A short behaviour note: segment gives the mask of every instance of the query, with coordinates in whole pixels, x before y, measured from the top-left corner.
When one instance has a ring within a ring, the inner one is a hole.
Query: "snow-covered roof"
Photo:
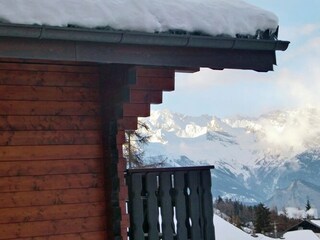
[[[312,223],[320,227],[320,220],[311,220]]]
[[[215,36],[220,35],[226,35],[234,37],[238,34],[255,36],[258,31],[266,31],[275,32],[278,26],[278,18],[271,12],[264,10],[240,0],[132,0],[52,0],[48,1],[40,0],[0,0],[0,22],[21,24],[55,26],[65,27],[68,26],[75,26],[89,28],[110,28],[118,30],[138,31],[151,33],[160,32],[166,32],[170,30],[179,30],[189,32],[197,32]]]

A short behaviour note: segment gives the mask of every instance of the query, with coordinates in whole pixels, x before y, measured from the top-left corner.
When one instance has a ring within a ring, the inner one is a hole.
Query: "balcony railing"
[[[211,177],[210,170],[213,166],[204,166],[200,167],[170,168],[146,169],[133,169],[127,171],[127,182],[129,190],[129,194],[128,211],[130,215],[130,226],[128,234],[130,240],[155,240],[159,239],[168,240],[214,240],[213,211],[211,188]]]

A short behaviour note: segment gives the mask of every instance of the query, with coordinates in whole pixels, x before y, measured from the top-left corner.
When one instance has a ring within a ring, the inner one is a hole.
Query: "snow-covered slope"
[[[317,200],[320,196],[318,179],[320,179],[320,143],[320,109],[308,108],[281,112],[275,112],[267,114],[255,119],[242,118],[226,119],[220,119],[213,116],[205,115],[198,117],[192,117],[181,114],[173,113],[167,110],[152,112],[151,117],[145,120],[150,127],[150,131],[152,135],[151,142],[146,148],[146,158],[150,161],[166,160],[167,164],[173,166],[181,166],[205,164],[211,164],[217,166],[213,173],[213,191],[215,196],[220,195],[252,203],[263,201],[270,199],[269,203],[282,205],[281,192],[288,196],[288,191],[295,193],[296,199],[293,203],[303,208],[308,198],[310,202],[320,209]]]
[[[259,234],[258,234],[254,237],[244,232],[228,222],[223,219],[217,215],[215,215],[214,218],[215,230],[215,234],[216,240],[271,240],[279,240],[279,238],[275,239],[276,238],[272,238]],[[319,240],[319,238],[310,230],[301,230],[297,231],[294,231],[285,233],[282,239],[291,240]]]

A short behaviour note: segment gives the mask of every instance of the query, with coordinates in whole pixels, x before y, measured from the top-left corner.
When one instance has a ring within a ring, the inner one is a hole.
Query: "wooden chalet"
[[[289,228],[286,232],[292,231],[303,230],[310,230],[314,232],[319,238],[320,236],[320,220],[314,220],[304,219],[299,223]]]
[[[150,196],[147,205],[152,203],[154,213],[158,218],[157,194],[147,193],[153,178],[159,180],[164,173],[169,176],[161,182],[162,195],[172,196],[172,175],[176,176],[177,189],[187,169],[174,170],[168,169],[151,171],[151,175],[137,171],[127,173],[133,178],[129,182],[130,196],[125,178],[126,164],[121,148],[125,140],[125,130],[134,130],[137,126],[137,117],[147,117],[150,113],[150,104],[162,103],[162,91],[173,91],[175,72],[196,72],[201,66],[216,69],[248,69],[263,72],[271,71],[276,63],[275,51],[287,49],[288,42],[271,39],[250,39],[168,34],[150,34],[146,33],[77,28],[6,24],[0,24],[0,240],[67,240],[84,239],[91,240],[114,239],[127,239],[128,233],[131,239],[203,239],[214,239],[214,233],[201,233],[197,221],[199,212],[194,212],[196,217],[189,229],[182,229],[185,235],[179,235],[172,227],[165,224],[168,215],[163,215],[162,231],[170,234],[165,238],[159,235],[159,222],[148,215],[149,222],[140,214],[132,216],[131,211],[146,207],[139,193],[144,189],[144,197]],[[193,181],[197,176],[194,172],[186,176],[197,190],[207,182],[208,188],[199,193],[204,200],[200,203],[207,204],[209,216],[200,216],[208,231],[213,231],[211,206],[210,177],[207,171],[198,181]],[[191,195],[193,186],[188,187],[186,194],[182,184],[182,191],[174,193],[185,209],[172,206],[170,201],[163,201],[169,204],[166,210],[172,221],[173,214],[184,217],[185,222],[190,221],[188,205],[183,205],[183,194]]]

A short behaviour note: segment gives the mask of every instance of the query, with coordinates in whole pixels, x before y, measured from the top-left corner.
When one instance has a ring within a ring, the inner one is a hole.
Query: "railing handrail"
[[[199,166],[181,167],[175,167],[157,168],[139,168],[127,169],[126,172],[130,174],[131,173],[138,173],[155,172],[169,172],[188,171],[195,171],[200,170],[198,171],[205,170],[213,169],[216,168],[212,165],[207,165],[205,166]]]

